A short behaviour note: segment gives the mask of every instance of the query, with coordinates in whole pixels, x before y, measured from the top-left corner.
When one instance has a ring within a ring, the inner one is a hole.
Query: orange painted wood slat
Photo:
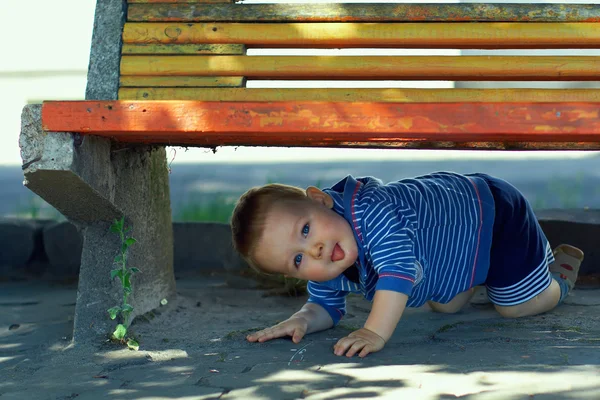
[[[402,79],[407,80],[598,80],[600,76],[600,57],[586,56],[404,56],[209,56],[194,57],[181,56],[121,56],[121,75],[244,76],[250,79],[324,79],[349,80],[353,79],[374,80]]]
[[[503,49],[517,49],[600,48],[600,29],[597,23],[399,23],[208,23],[185,24],[180,23],[125,23],[123,37],[124,43],[144,43],[245,44],[250,47],[335,48],[351,48],[355,47],[380,48],[396,47],[401,48]]]
[[[403,103],[442,102],[515,102],[519,103],[538,102],[600,102],[600,90],[596,89],[461,89],[457,88],[447,89],[378,88],[329,88],[325,90],[317,88],[232,88],[223,86],[242,86],[242,81],[223,82],[224,78],[219,79],[196,77],[200,82],[186,85],[191,87],[165,87],[183,85],[174,78],[155,77],[156,81],[147,77],[122,77],[119,92],[119,100],[183,100],[216,101],[258,102],[269,101],[311,101],[344,102],[399,102]],[[211,86],[205,82],[212,79],[213,86],[222,86],[218,90],[198,88],[202,86]]]
[[[535,143],[563,142],[565,148],[572,148],[576,142],[589,143],[588,148],[600,148],[600,104],[593,103],[412,103],[273,102],[118,101],[75,101],[71,102],[45,102],[42,108],[42,123],[44,131],[59,132],[73,132],[103,136],[119,141],[143,143],[182,144],[203,147],[230,145],[269,146],[371,146],[375,147],[400,146],[408,142],[473,143],[477,142],[528,143],[531,148],[536,148]]]

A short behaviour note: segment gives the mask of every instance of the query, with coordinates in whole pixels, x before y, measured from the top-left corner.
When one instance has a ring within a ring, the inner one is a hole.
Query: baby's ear
[[[330,195],[317,188],[313,186],[311,186],[306,189],[306,194],[308,198],[319,203],[324,205],[328,208],[333,208],[333,200]]]

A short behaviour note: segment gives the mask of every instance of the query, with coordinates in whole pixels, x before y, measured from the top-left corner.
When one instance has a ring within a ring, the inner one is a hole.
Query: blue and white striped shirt
[[[346,311],[346,296],[350,293],[360,293],[371,302],[376,290],[389,290],[404,293],[409,296],[407,307],[419,307],[429,300],[446,304],[457,294],[484,282],[488,272],[494,215],[494,201],[487,183],[478,177],[446,172],[439,172],[428,175],[384,184],[380,180],[371,177],[355,179],[349,175],[329,189],[323,190],[334,199],[334,211],[343,216],[352,226],[359,251],[357,262],[360,283],[354,283],[343,275],[325,282],[308,281],[309,301],[324,306],[336,325]]]

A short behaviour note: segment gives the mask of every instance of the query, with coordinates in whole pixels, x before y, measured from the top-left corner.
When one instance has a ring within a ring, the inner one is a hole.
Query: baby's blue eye
[[[294,259],[294,263],[296,267],[297,268],[298,268],[302,260],[302,254],[298,254]]]
[[[302,234],[305,236],[307,236],[309,232],[309,224],[307,224],[309,223],[305,224],[302,230]]]

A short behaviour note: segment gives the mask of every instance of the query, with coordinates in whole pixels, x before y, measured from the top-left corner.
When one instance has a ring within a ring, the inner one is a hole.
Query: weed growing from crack
[[[119,220],[115,220],[111,226],[110,231],[119,235],[121,242],[120,253],[114,258],[114,263],[118,268],[111,270],[111,280],[118,276],[123,292],[123,299],[122,304],[111,308],[107,310],[112,320],[115,320],[120,313],[123,322],[117,325],[115,330],[112,335],[113,339],[126,344],[131,350],[139,350],[139,344],[135,339],[126,336],[129,317],[134,308],[126,301],[132,292],[131,277],[135,274],[141,271],[135,267],[127,268],[127,256],[129,247],[136,243],[136,239],[127,235],[132,227],[125,227],[124,216]]]

